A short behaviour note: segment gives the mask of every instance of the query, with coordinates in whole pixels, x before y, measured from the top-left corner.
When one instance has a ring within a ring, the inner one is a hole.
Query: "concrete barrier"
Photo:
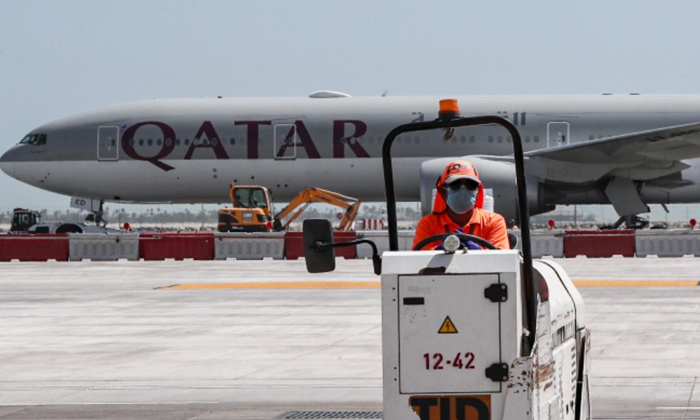
[[[533,258],[540,258],[546,256],[550,256],[556,258],[560,258],[564,256],[564,230],[539,230],[530,232],[532,254]],[[518,243],[515,249],[522,249],[522,245],[521,230],[509,230],[509,234],[516,235]]]
[[[265,258],[284,259],[285,232],[271,232],[269,233],[215,233],[214,245],[215,243],[214,259],[219,260],[233,259],[242,260],[259,260]]]
[[[357,231],[357,239],[365,239],[373,241],[377,247],[379,255],[382,255],[382,253],[389,250],[389,242],[388,233],[387,229],[382,231]],[[402,251],[411,249],[415,231],[398,231],[399,249]],[[372,258],[372,250],[371,245],[361,244],[357,246],[357,258],[359,259]]]
[[[195,233],[143,233],[139,235],[139,257],[145,260],[159,260],[170,259],[181,260],[185,259],[204,260],[213,260],[214,254],[214,234],[206,232],[199,232]]]
[[[285,259],[294,260],[304,256],[303,241],[303,232],[286,232],[284,238],[284,255]],[[356,246],[348,246],[335,248],[335,253],[336,257],[342,257],[346,259],[356,259],[357,257]],[[333,231],[333,242],[349,242],[356,239],[356,232],[352,231]]]
[[[0,235],[0,261],[9,261],[13,260],[26,261],[46,261],[50,260],[63,261],[68,261],[68,234],[22,234],[20,235]]]
[[[692,230],[659,230],[653,229],[649,230],[637,231],[635,234],[635,253],[637,257],[645,257],[649,255],[655,255],[659,257],[682,257],[687,255],[700,256],[700,231]]]
[[[564,257],[564,230],[551,230],[549,231],[539,231],[531,233],[531,245],[533,252],[533,258],[540,258],[544,256],[550,256],[556,258],[560,258]]]
[[[633,257],[635,254],[635,231],[630,229],[624,230],[569,230],[565,231],[564,240],[564,257],[571,258],[581,255],[591,258],[607,258],[616,255],[620,255],[624,257]]]
[[[80,233],[69,234],[69,261],[80,261],[84,259],[95,261],[116,261],[122,259],[133,261],[139,260],[139,237],[138,233],[101,234]]]

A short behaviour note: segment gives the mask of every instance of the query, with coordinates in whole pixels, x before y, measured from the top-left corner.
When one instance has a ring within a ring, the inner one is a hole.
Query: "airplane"
[[[390,130],[403,123],[436,119],[440,97],[355,97],[336,91],[319,91],[301,98],[234,98],[158,99],[113,105],[69,116],[37,127],[0,157],[0,168],[10,176],[35,187],[70,196],[73,206],[89,209],[100,222],[103,202],[152,203],[225,203],[229,183],[265,185],[273,191],[276,201],[288,201],[308,185],[341,192],[367,202],[385,200],[381,160],[382,142]],[[700,203],[700,95],[602,95],[572,96],[456,96],[463,116],[498,115],[510,120],[520,131],[526,156],[528,206],[531,216],[553,210],[556,205],[609,204],[632,226],[638,214],[650,211],[647,204]],[[393,146],[397,201],[421,201],[423,214],[430,212],[436,180],[446,164],[457,157],[473,162],[494,199],[494,210],[516,224],[516,190],[509,132],[496,125],[412,133],[398,137]]]

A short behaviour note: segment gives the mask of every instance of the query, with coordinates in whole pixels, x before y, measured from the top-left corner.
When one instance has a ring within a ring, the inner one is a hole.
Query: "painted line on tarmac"
[[[380,288],[380,282],[372,281],[341,281],[337,282],[319,281],[305,281],[301,282],[268,282],[246,283],[230,283],[208,284],[181,284],[160,288],[163,289],[174,289],[178,290],[195,289],[357,289]]]
[[[578,287],[695,287],[700,286],[700,282],[696,281],[675,281],[653,280],[573,280],[574,285]]]
[[[676,411],[685,410],[700,410],[700,407],[657,407],[657,410],[678,410]]]
[[[224,283],[180,284],[158,288],[156,289],[177,290],[231,289],[373,289],[380,288],[381,284],[376,281],[340,281],[336,282],[322,281],[296,281],[294,282],[272,282]],[[578,287],[695,287],[700,286],[700,282],[696,281],[674,281],[652,280],[574,280],[573,283]]]

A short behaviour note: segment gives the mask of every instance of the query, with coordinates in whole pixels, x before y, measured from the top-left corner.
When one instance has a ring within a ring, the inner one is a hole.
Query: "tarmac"
[[[307,274],[303,261],[185,261],[0,263],[0,419],[245,419],[358,417],[381,418],[382,400],[381,321],[379,277],[372,274],[371,260],[339,260],[335,273]],[[700,419],[700,294],[700,259],[690,257],[673,259],[616,257],[608,259],[556,259],[577,283],[585,301],[587,322],[592,334],[592,395],[595,419]]]

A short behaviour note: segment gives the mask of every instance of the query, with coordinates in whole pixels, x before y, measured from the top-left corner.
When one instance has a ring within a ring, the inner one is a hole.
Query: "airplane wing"
[[[528,173],[535,175],[549,183],[576,184],[589,184],[608,180],[607,185],[604,192],[619,214],[623,215],[647,212],[648,208],[641,200],[635,182],[644,182],[655,187],[671,189],[686,185],[679,177],[669,177],[689,167],[683,160],[700,157],[700,122],[587,141],[526,153]]]

